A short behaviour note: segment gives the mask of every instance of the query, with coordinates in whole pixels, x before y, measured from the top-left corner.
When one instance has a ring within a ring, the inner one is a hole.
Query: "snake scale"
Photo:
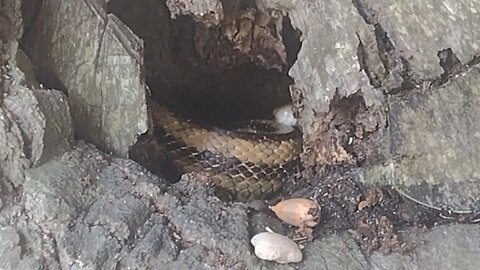
[[[204,171],[208,173],[215,186],[230,193],[234,198],[240,201],[248,201],[256,199],[267,199],[279,193],[282,189],[283,183],[299,172],[299,154],[301,150],[301,140],[298,130],[271,120],[254,120],[236,124],[228,128],[223,128],[194,121],[186,116],[157,103],[152,103],[152,115],[154,123],[154,135],[165,147],[173,165],[184,173]]]

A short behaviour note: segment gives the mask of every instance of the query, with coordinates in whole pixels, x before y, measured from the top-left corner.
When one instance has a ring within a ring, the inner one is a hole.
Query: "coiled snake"
[[[247,201],[255,199],[266,199],[276,194],[282,189],[283,183],[298,173],[299,159],[299,154],[301,150],[301,142],[300,135],[297,129],[269,120],[254,120],[233,125],[228,128],[221,128],[209,125],[200,124],[157,103],[152,103],[151,111],[155,127],[155,136],[164,144],[169,155],[174,164],[183,173],[203,171],[208,172],[213,183],[218,187],[229,192],[239,201]]]

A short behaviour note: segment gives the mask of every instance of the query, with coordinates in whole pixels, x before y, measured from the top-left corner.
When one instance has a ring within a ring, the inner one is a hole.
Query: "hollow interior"
[[[165,104],[174,103],[195,115],[209,121],[233,121],[257,118],[272,118],[273,109],[290,102],[289,85],[294,83],[287,73],[294,61],[300,47],[299,34],[292,27],[287,17],[281,17],[281,27],[276,26],[276,18],[271,18],[271,25],[262,26],[265,30],[257,33],[257,37],[249,37],[251,41],[244,41],[240,37],[228,38],[227,29],[228,20],[221,21],[218,25],[211,25],[207,18],[195,19],[191,16],[178,16],[173,20],[165,4],[160,4],[156,1],[145,1],[141,3],[122,0],[114,0],[108,2],[108,9],[117,16],[145,41],[145,54],[146,80],[154,99]],[[247,14],[254,16],[251,28],[255,28],[255,17],[257,13],[254,1],[239,1],[245,4],[237,8],[238,17]],[[235,27],[240,28],[239,18],[233,18]],[[254,29],[248,35],[253,35]],[[288,47],[283,43],[288,43]]]
[[[144,41],[144,74],[152,99],[160,103],[180,108],[190,115],[194,115],[203,122],[219,125],[252,119],[273,119],[273,109],[291,102],[289,87],[294,82],[288,75],[288,71],[295,61],[300,47],[300,33],[293,28],[288,17],[276,10],[263,10],[257,7],[254,0],[222,1],[223,15],[221,20],[215,21],[214,16],[177,15],[173,18],[165,1],[148,0],[144,1],[112,0],[107,2],[106,11],[115,15]],[[172,180],[178,180],[178,173],[169,176],[167,165],[163,166],[165,158],[153,147],[146,135],[140,137],[138,144],[132,148],[131,157],[152,171]],[[36,79],[46,87],[65,90],[63,85],[46,68],[36,69]],[[35,10],[40,6],[41,1],[35,1],[30,5],[24,5],[23,9],[26,25],[35,17]]]
[[[274,11],[262,11],[257,8],[254,1],[223,1],[224,18],[216,24],[206,16],[200,18],[193,15],[177,15],[173,20],[165,3],[160,4],[156,1],[135,2],[122,0],[113,0],[108,2],[108,10],[117,16],[137,34],[144,42],[145,49],[144,54],[146,82],[155,101],[180,108],[186,113],[205,123],[220,125],[251,119],[273,119],[273,109],[291,102],[289,87],[294,82],[288,75],[288,71],[295,61],[300,47],[300,33],[293,28],[288,17]],[[173,182],[179,180],[181,173],[172,168],[169,160],[149,138],[139,138],[139,143],[131,150],[131,156],[146,167]],[[233,2],[241,3],[235,6]]]

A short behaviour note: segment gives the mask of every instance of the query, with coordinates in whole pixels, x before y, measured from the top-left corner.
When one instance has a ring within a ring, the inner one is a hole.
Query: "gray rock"
[[[134,144],[137,136],[147,131],[146,91],[142,76],[142,51],[143,45],[140,39],[116,17],[107,13],[98,1],[79,2],[75,1],[63,1],[59,3],[48,3],[42,6],[30,30],[25,38],[25,51],[40,68],[38,76],[50,83],[49,88],[57,88],[68,92],[71,113],[75,126],[76,135],[93,142],[104,150],[126,157],[130,146]],[[61,17],[54,16],[61,13]]]
[[[193,190],[189,198],[162,194],[165,189],[162,182],[131,161],[115,159],[110,163],[92,148],[80,143],[75,150],[33,169],[28,170],[25,184],[26,204],[26,213],[51,234],[58,246],[60,264],[64,267],[71,267],[81,269],[113,269],[118,264],[140,269],[144,267],[142,263],[147,263],[161,267],[168,263],[173,266],[204,264],[209,265],[210,269],[239,269],[240,265],[252,265],[253,258],[250,253],[247,217],[245,209],[242,205],[227,206],[217,198],[197,189]],[[155,208],[163,215],[153,214]],[[180,188],[186,184],[179,183]]]
[[[180,16],[185,15],[189,15],[200,20],[208,21],[215,25],[219,24],[224,17],[224,8],[221,2],[217,0],[211,0],[189,1],[167,0],[166,4],[171,13],[171,17],[174,19]]]
[[[434,269],[458,269],[471,270],[478,269],[477,259],[480,254],[480,249],[478,244],[478,240],[480,236],[480,230],[478,230],[478,225],[450,225],[446,226],[440,226],[426,232],[420,232],[413,230],[404,232],[404,235],[416,243],[416,247],[412,254],[408,254],[402,255],[398,254],[394,254],[386,256],[377,253],[371,256],[370,261],[373,269],[423,269],[427,270]]]
[[[366,23],[352,1],[344,0],[331,2],[327,4],[317,1],[263,0],[262,5],[273,8],[280,8],[288,14],[293,27],[301,32],[301,48],[298,54],[298,58],[289,71],[289,75],[294,79],[295,83],[291,88],[291,95],[299,117],[299,124],[303,133],[305,149],[308,154],[304,158],[305,164],[331,163],[348,159],[348,155],[343,147],[333,143],[323,143],[337,140],[334,134],[325,134],[332,116],[327,115],[333,100],[348,97],[355,93],[362,93],[367,106],[380,106],[384,100],[383,94],[379,89],[375,89],[364,67],[364,63],[359,51],[362,33],[370,33],[370,39],[374,40],[374,27]]]
[[[480,48],[480,32],[469,30],[480,28],[480,18],[478,14],[478,8],[480,1],[476,0],[470,1],[462,1],[450,0],[440,2],[433,0],[400,4],[394,0],[366,0],[362,2],[375,13],[375,17],[386,32],[393,45],[403,58],[408,60],[413,69],[424,77],[435,77],[440,75],[443,71],[439,64],[437,53],[450,47],[461,62],[465,64],[471,61]]]
[[[34,258],[35,256],[25,250],[26,247],[21,243],[21,237],[22,235],[18,233],[14,227],[8,226],[0,226],[0,268],[5,270],[26,269],[43,269],[39,261]]]
[[[58,91],[52,91],[40,89],[35,90],[28,88],[38,86],[33,73],[32,65],[27,56],[13,44],[11,53],[17,57],[10,59],[8,72],[3,75],[8,81],[7,87],[0,103],[0,146],[0,156],[5,162],[0,165],[0,171],[3,171],[3,176],[15,186],[21,185],[24,178],[24,169],[38,164],[45,160],[62,152],[68,148],[73,138],[72,125],[67,101],[65,95]]]
[[[39,103],[31,89],[26,87],[35,83],[32,72],[31,65],[27,56],[20,50],[16,52],[16,58],[12,59],[11,63],[13,68],[10,70],[12,84],[5,96],[2,103],[2,107],[7,110],[10,117],[18,126],[21,132],[21,140],[25,142],[24,151],[25,156],[34,164],[38,161],[42,153],[43,141],[45,125],[45,118],[39,107]]]
[[[138,198],[133,194],[137,191],[159,192],[159,179],[154,177],[132,161],[126,161],[116,160],[111,162],[101,153],[86,145],[80,143],[75,150],[52,160],[37,168],[28,170],[25,185],[26,202],[25,207],[27,214],[32,217],[37,224],[42,224],[43,230],[49,233],[57,245],[59,262],[63,267],[85,269],[112,268],[120,260],[119,252],[128,242],[133,240],[139,227],[143,226],[151,213],[149,207],[148,198]]]
[[[473,68],[470,72],[461,75],[442,87],[411,94],[407,97],[391,98],[390,109],[390,115],[391,151],[394,164],[392,176],[399,190],[420,203],[439,209],[446,208],[461,212],[480,211],[480,173],[477,166],[480,162],[480,150],[478,140],[480,132],[480,121],[478,117],[480,113],[480,72],[479,68]]]
[[[303,126],[308,134],[314,132],[313,127],[310,123],[314,121],[314,115],[327,112],[330,104],[337,90],[341,96],[349,96],[361,89],[368,89],[372,88],[366,75],[361,69],[357,54],[358,46],[358,38],[356,33],[360,31],[371,31],[370,27],[364,22],[351,1],[344,0],[327,3],[297,0],[292,3],[292,9],[287,10],[293,26],[302,32],[302,47],[298,55],[298,59],[292,67],[289,73],[295,80],[295,87],[301,90],[304,97],[303,104],[305,108],[301,113],[301,118],[305,122]],[[291,5],[286,1],[274,0],[272,6]],[[270,1],[264,0],[268,7]],[[330,20],[324,20],[327,16]],[[347,24],[351,27],[343,27]]]
[[[66,153],[36,168],[26,170],[26,180],[24,185],[24,189],[26,194],[26,208],[37,220],[44,221],[50,219],[59,219],[60,222],[64,222],[69,217],[59,217],[63,213],[67,213],[75,215],[77,211],[81,211],[88,205],[89,205],[95,194],[83,194],[84,189],[90,185],[98,175],[98,170],[107,165],[107,161],[104,159],[102,154],[93,151],[87,148],[90,152],[77,150],[70,153]],[[63,179],[69,179],[69,181],[63,181]],[[34,211],[35,208],[42,211]],[[44,203],[54,203],[52,204],[42,204]]]
[[[366,258],[363,255],[361,251],[349,235],[345,234],[334,235],[319,241],[317,240],[312,243],[307,245],[304,252],[305,260],[298,269],[356,269],[360,270],[365,269],[370,269],[370,265]]]
[[[59,91],[38,89],[32,90],[19,85],[13,85],[9,94],[5,96],[2,105],[7,112],[7,117],[17,125],[20,131],[22,143],[24,144],[23,153],[29,160],[33,166],[35,166],[56,155],[63,152],[70,147],[70,144],[73,139],[73,132],[68,103],[65,95]]]
[[[35,158],[34,165],[40,164],[70,149],[73,139],[73,129],[72,120],[70,116],[70,108],[66,96],[61,91],[55,90],[49,90],[37,89],[33,91],[33,93],[38,103],[39,108],[44,117],[44,129],[42,141],[39,145],[32,145],[32,147],[38,148],[39,155],[35,157],[31,159]]]
[[[13,75],[16,79],[18,84],[22,85],[30,89],[37,89],[41,88],[35,77],[33,65],[27,55],[18,47],[14,62],[12,65],[12,71]]]
[[[19,266],[21,249],[18,245],[20,240],[18,235],[13,227],[0,227],[0,239],[2,240],[0,246],[0,268],[5,269],[15,269]]]
[[[0,164],[0,170],[3,181],[11,182],[14,186],[18,186],[23,182],[24,176],[24,169],[30,166],[31,164],[29,160],[25,155],[24,151],[25,143],[22,138],[22,133],[21,129],[12,118],[12,114],[0,105],[0,160],[3,160]]]
[[[296,80],[292,98],[301,105],[299,113],[307,150],[323,156],[322,148],[332,147],[324,151],[342,153],[342,149],[336,149],[331,146],[318,145],[318,141],[322,138],[328,141],[337,139],[335,135],[327,134],[324,130],[330,116],[325,114],[329,109],[336,90],[339,98],[347,97],[356,92],[361,93],[367,107],[383,105],[386,99],[381,91],[389,92],[393,89],[399,89],[414,80],[437,78],[443,72],[437,53],[442,50],[450,48],[463,64],[470,63],[478,51],[478,32],[469,30],[478,28],[479,20],[474,7],[479,1],[451,1],[439,3],[432,0],[419,3],[400,3],[396,1],[336,1],[328,4],[310,1],[262,0],[261,5],[281,9],[288,13],[293,26],[302,32],[302,46],[297,59],[289,74]],[[323,158],[314,155],[306,156],[306,160],[318,163]]]

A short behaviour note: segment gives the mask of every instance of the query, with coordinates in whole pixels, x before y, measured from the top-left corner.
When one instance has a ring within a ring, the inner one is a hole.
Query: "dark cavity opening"
[[[215,21],[215,13],[202,16],[175,14],[174,19],[165,1],[149,0],[142,1],[110,0],[105,7],[107,12],[115,15],[144,41],[144,75],[152,100],[170,107],[180,108],[188,115],[192,115],[202,122],[220,126],[230,126],[236,122],[253,119],[273,119],[273,109],[291,102],[290,90],[293,80],[288,75],[289,70],[296,60],[301,46],[300,38],[301,33],[293,28],[288,16],[279,11],[258,9],[255,0],[222,1],[223,13],[220,20]],[[137,144],[130,150],[130,157],[154,172],[172,181],[178,180],[181,174],[174,168],[160,145],[156,145],[152,137],[154,131],[151,127],[148,133],[140,136]],[[49,64],[36,61],[34,71],[36,80],[46,88],[59,89],[68,95],[67,89],[49,68]],[[43,2],[39,0],[22,2],[22,13],[24,21],[24,37],[28,37],[29,32],[35,31],[34,22],[37,18]],[[22,37],[19,48],[35,47],[31,40]]]
[[[151,1],[136,2],[121,0],[113,0],[108,2],[108,10],[117,16],[145,41],[145,77],[154,101],[178,108],[204,122],[215,125],[222,125],[250,119],[273,119],[273,109],[291,102],[289,87],[294,82],[288,75],[288,71],[295,61],[301,46],[300,33],[293,28],[288,17],[277,11],[265,11],[257,9],[255,1],[223,1],[224,19],[215,23],[214,14],[208,14],[200,18],[193,15],[177,15],[173,20],[165,2]],[[154,142],[152,131],[140,138],[138,144],[132,148],[131,157],[151,170],[173,182],[179,180],[181,173],[178,169],[171,166],[171,161],[159,145]]]

